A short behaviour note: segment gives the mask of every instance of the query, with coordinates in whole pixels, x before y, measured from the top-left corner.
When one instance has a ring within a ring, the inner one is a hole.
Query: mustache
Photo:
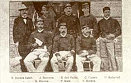
[[[67,31],[62,31],[62,33],[65,33]]]
[[[24,13],[22,14],[26,14],[28,13]]]
[[[68,11],[66,12],[70,12],[72,11]]]

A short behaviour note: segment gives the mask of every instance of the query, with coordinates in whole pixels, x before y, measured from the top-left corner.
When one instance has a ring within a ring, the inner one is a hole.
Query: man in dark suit
[[[20,62],[22,72],[26,72],[27,70],[25,66],[23,61],[26,56],[29,52],[31,50],[27,50],[27,42],[30,35],[33,30],[33,24],[31,19],[29,18],[28,17],[28,9],[23,3],[19,9],[20,13],[20,17],[19,15],[14,21],[13,32],[13,39],[16,46],[18,46],[18,51],[20,55],[22,58]]]

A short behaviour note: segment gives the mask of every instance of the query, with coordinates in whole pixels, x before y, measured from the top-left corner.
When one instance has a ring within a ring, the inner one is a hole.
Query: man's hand
[[[72,50],[70,51],[71,55],[74,55],[76,53],[74,52],[76,51]]]
[[[115,35],[114,34],[110,34],[105,37],[110,40],[114,40],[115,39]]]
[[[62,59],[61,56],[57,56],[57,58],[58,62],[62,63]]]
[[[45,55],[43,56],[47,57],[51,54],[49,52],[45,52]]]
[[[34,48],[38,46],[38,45],[39,44],[35,43],[31,45],[34,47]]]
[[[60,53],[56,52],[55,55],[57,58],[58,62],[62,63],[60,62],[62,62],[62,57],[61,59]]]
[[[82,50],[80,54],[81,57],[84,57],[88,55],[89,54],[88,51],[84,50]]]

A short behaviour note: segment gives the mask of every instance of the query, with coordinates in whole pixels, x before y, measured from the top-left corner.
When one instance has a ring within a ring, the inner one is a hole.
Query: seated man
[[[50,41],[49,38],[51,34],[49,34],[49,33],[45,31],[43,27],[44,27],[43,21],[40,17],[38,20],[37,18],[36,27],[36,31],[34,31],[31,35],[29,39],[28,46],[29,49],[30,47],[31,51],[26,57],[24,60],[24,62],[26,66],[28,71],[31,72],[44,72],[46,66],[49,60],[49,55],[48,48],[51,44],[50,45],[48,41]],[[34,67],[33,63],[35,59],[36,59],[39,58],[41,59],[41,62],[37,68]]]
[[[93,37],[90,36],[91,30],[88,28],[90,27],[84,26],[82,28],[82,35],[77,38],[76,41],[76,50],[77,54],[76,57],[76,61],[77,71],[79,72],[83,72],[84,71],[83,66],[84,61],[87,59],[88,59],[93,62],[93,71],[100,71],[100,68],[101,60],[96,54],[96,42]]]
[[[60,34],[59,32],[59,35],[55,36],[54,40],[53,49],[53,56],[51,60],[51,65],[54,72],[59,72],[59,66],[61,65],[58,65],[64,61],[66,62],[65,68],[65,72],[70,72],[72,68],[73,64],[73,60],[74,60],[73,56],[75,51],[74,50],[74,39],[72,35],[67,34],[67,28],[66,23],[60,23],[59,30]]]

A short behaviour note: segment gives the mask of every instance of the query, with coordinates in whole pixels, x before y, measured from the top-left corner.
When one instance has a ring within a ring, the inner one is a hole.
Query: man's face
[[[42,30],[44,26],[44,23],[41,21],[40,21],[36,23],[37,30]]]
[[[90,36],[90,34],[89,27],[84,28],[82,30],[82,34],[85,36]]]
[[[59,31],[61,32],[59,33],[65,34],[63,33],[67,33],[67,29],[66,26],[60,26]]]
[[[108,18],[109,16],[110,18],[110,10],[106,10],[102,13],[104,13],[104,17]]]
[[[72,7],[66,7],[64,10],[64,11],[66,15],[70,15],[72,12]]]
[[[49,13],[46,7],[44,6],[43,5],[41,12],[43,14],[48,14]]]
[[[87,7],[83,7],[82,10],[84,13],[89,13],[89,6],[85,6]]]
[[[20,9],[20,14],[23,18],[27,18],[28,16],[28,10],[26,9],[22,9],[21,11]]]

